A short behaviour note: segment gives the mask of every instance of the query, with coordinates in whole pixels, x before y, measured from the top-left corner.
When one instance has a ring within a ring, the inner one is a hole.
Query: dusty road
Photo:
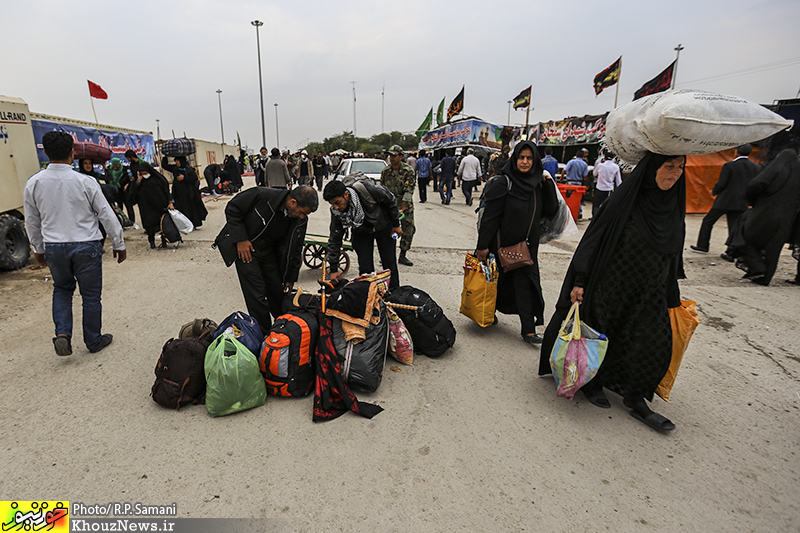
[[[176,250],[150,251],[142,230],[125,231],[129,260],[118,266],[108,254],[104,259],[104,331],[114,333],[114,343],[99,355],[88,354],[79,337],[80,298],[76,295],[76,335],[72,357],[58,358],[52,350],[51,283],[47,269],[0,273],[0,378],[3,419],[0,490],[5,500],[57,499],[95,503],[127,501],[156,505],[176,502],[180,517],[268,517],[284,531],[800,531],[800,289],[783,283],[795,266],[787,251],[772,286],[766,288],[740,281],[740,271],[718,258],[726,232],[722,219],[713,231],[711,255],[685,252],[687,280],[680,282],[683,296],[697,301],[702,321],[688,350],[669,404],[657,399],[653,407],[678,424],[675,432],[662,436],[631,418],[615,395],[610,410],[600,410],[582,399],[556,398],[553,379],[536,377],[539,351],[521,342],[516,317],[500,316],[500,326],[484,332],[459,313],[463,254],[474,247],[474,214],[459,195],[449,207],[432,201],[416,207],[418,231],[411,254],[414,267],[400,267],[401,283],[422,287],[437,300],[458,329],[457,345],[439,360],[419,356],[411,367],[388,362],[379,391],[359,398],[380,404],[386,410],[371,421],[349,414],[321,425],[311,422],[312,397],[289,400],[270,397],[264,407],[213,420],[202,405],[175,412],[158,407],[149,396],[154,367],[164,341],[177,335],[180,325],[198,316],[220,321],[234,310],[245,310],[234,269],[227,269],[210,244],[223,222],[225,200],[208,203],[209,221]],[[542,247],[540,258],[548,316],[577,238]],[[310,222],[313,232],[327,234],[329,215],[325,205]],[[688,216],[687,246],[695,241],[701,215]],[[303,267],[300,285],[314,291],[317,273]]]

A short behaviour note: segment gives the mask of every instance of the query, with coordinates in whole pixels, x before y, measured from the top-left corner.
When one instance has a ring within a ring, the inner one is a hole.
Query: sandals
[[[785,280],[785,283],[796,285],[800,284],[796,278],[792,279],[789,279]]]
[[[630,411],[630,415],[634,418],[644,423],[655,430],[662,432],[668,432],[673,430],[677,427],[670,420],[657,413],[651,411],[648,415],[644,417],[636,411]]]
[[[611,409],[611,404],[610,402],[604,393],[602,387],[598,389],[593,391],[588,391],[582,388],[581,390],[586,398],[591,404],[604,409]]]

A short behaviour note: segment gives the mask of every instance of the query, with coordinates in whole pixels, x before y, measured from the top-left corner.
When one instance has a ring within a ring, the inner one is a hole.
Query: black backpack
[[[414,346],[414,351],[431,357],[438,357],[454,345],[456,338],[456,332],[452,323],[444,314],[442,309],[428,294],[421,290],[410,286],[401,286],[391,291],[386,298],[387,304],[396,303],[418,307],[418,311],[398,308],[393,308],[406,326],[412,338]]]
[[[313,388],[315,375],[314,356],[319,335],[319,325],[315,316],[308,311],[294,310],[277,318],[263,341],[260,352],[257,356],[260,369],[264,377],[268,394],[278,396],[304,396],[310,393]]]
[[[179,231],[170,214],[165,212],[162,216],[160,224],[160,230],[165,240],[169,243],[174,243],[183,242]]]
[[[164,407],[178,410],[183,406],[190,403],[197,404],[205,402],[206,382],[204,368],[205,355],[212,339],[208,332],[199,337],[192,337],[182,340],[171,339],[165,343],[155,369],[156,380],[151,390],[151,395],[156,403]]]

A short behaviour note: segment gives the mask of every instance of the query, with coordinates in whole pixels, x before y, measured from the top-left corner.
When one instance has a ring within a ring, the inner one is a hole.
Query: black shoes
[[[543,342],[543,338],[539,335],[535,333],[527,335],[523,336],[524,341],[529,344],[534,345],[539,345]]]
[[[60,356],[68,356],[72,354],[71,338],[67,336],[58,336],[53,338],[53,342],[56,354]]]
[[[103,334],[99,343],[95,348],[89,349],[90,353],[97,353],[99,352],[112,343],[113,338],[113,334]]]
[[[401,252],[401,253],[398,259],[398,263],[402,265],[409,266],[413,266],[413,262],[412,262],[408,259],[407,258],[405,252]]]
[[[730,255],[726,253],[723,253],[719,256],[724,260],[730,262],[734,262],[735,260],[735,258]]]
[[[709,252],[708,248],[705,248],[705,249],[695,245],[690,245],[690,248],[695,251],[703,253],[707,253]]]

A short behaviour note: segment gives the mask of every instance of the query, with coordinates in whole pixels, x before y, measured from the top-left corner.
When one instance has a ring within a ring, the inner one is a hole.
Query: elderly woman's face
[[[532,150],[529,148],[525,148],[520,151],[519,156],[517,160],[517,167],[520,172],[525,173],[531,170],[533,163],[534,156]]]
[[[668,160],[662,164],[657,171],[656,178],[656,183],[661,190],[669,190],[677,181],[683,172],[685,165],[685,155]]]

